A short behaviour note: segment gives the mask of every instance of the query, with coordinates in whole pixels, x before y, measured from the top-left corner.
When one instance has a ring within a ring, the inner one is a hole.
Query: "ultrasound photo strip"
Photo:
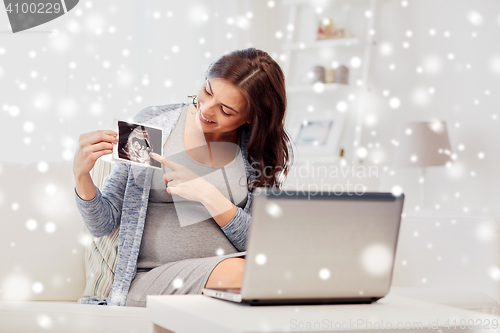
[[[113,127],[118,134],[119,142],[113,145],[113,160],[130,164],[161,169],[162,167],[161,163],[151,158],[149,154],[153,152],[163,156],[162,137],[162,128],[143,124],[130,122],[114,119],[114,123]]]

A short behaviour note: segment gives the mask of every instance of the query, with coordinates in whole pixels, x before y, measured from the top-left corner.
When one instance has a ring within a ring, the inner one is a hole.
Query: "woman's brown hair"
[[[247,114],[251,124],[245,124],[250,132],[248,147],[248,161],[253,168],[257,170],[257,178],[250,184],[252,188],[259,187],[275,187],[280,188],[289,171],[292,149],[289,150],[291,140],[284,127],[284,118],[287,105],[284,75],[280,67],[267,52],[253,48],[249,48],[242,50],[236,50],[221,57],[209,66],[206,73],[206,79],[218,78],[227,80],[240,90],[247,100]]]

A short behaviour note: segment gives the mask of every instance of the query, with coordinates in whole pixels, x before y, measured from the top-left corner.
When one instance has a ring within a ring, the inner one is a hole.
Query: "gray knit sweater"
[[[75,190],[75,197],[78,209],[90,233],[95,237],[111,234],[119,223],[118,250],[118,256],[114,280],[110,296],[104,299],[94,296],[85,298],[81,303],[89,304],[124,306],[130,285],[137,272],[137,259],[140,248],[152,179],[154,169],[117,162],[111,172],[101,191],[96,186],[96,196],[92,199],[87,201],[80,198]],[[182,108],[188,105],[184,103],[149,107],[142,110],[134,117],[133,121],[163,128],[163,136],[162,140],[163,145],[178,121]],[[237,212],[230,222],[221,229],[228,238],[239,251],[246,251],[246,246],[251,217],[252,192],[248,191],[247,203],[244,208],[238,207]],[[248,162],[247,148],[249,136],[248,130],[240,130],[240,147],[245,165],[247,176],[252,181],[256,178],[255,171]]]

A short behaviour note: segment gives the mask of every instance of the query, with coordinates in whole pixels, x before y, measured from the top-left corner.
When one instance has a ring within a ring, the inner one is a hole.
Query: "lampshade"
[[[418,167],[435,166],[444,165],[451,160],[451,152],[446,125],[444,121],[435,121],[431,122],[411,122],[403,123],[399,126],[395,141],[393,141],[394,146],[393,165],[404,167],[409,167],[413,166]]]

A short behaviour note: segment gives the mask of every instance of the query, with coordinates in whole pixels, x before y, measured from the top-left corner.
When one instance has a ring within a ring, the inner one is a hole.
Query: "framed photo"
[[[162,164],[149,156],[150,151],[163,156],[162,133],[162,128],[138,123],[135,123],[113,119],[113,126],[118,135],[119,142],[113,145],[113,156],[112,160],[141,166],[162,169]]]
[[[297,150],[298,160],[307,157],[330,157],[337,158],[339,153],[338,146],[343,128],[344,118],[344,114],[322,113],[306,114],[302,113],[295,117],[291,125],[290,134]]]

